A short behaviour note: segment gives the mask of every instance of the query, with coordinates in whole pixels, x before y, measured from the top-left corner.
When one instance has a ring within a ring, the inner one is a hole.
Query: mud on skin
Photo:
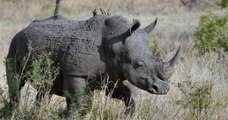
[[[118,82],[112,95],[113,98],[117,98],[124,101],[127,108],[125,114],[128,115],[133,115],[135,108],[135,98],[136,94],[134,86],[153,94],[167,94],[170,88],[168,80],[171,76],[174,70],[174,66],[177,62],[179,58],[180,48],[177,51],[173,58],[169,62],[164,62],[152,54],[149,47],[149,35],[154,28],[157,22],[157,19],[146,27],[144,28],[140,28],[141,23],[137,20],[131,21],[122,16],[111,16],[103,14],[99,15],[96,15],[88,20],[80,21],[71,20],[58,15],[46,19],[33,21],[30,25],[15,35],[11,43],[7,58],[11,59],[12,66],[5,66],[8,67],[13,67],[14,71],[18,71],[15,73],[19,75],[24,65],[24,58],[28,53],[28,43],[31,43],[31,46],[34,50],[31,55],[25,71],[30,71],[29,67],[34,59],[38,57],[39,53],[46,52],[51,53],[55,62],[60,65],[60,71],[59,75],[55,81],[51,93],[64,96],[63,91],[66,91],[71,94],[74,94],[80,91],[86,91],[83,89],[93,90],[101,88],[100,84],[96,84],[99,82],[102,83],[101,77],[109,76],[109,81],[113,81],[113,85],[109,85],[109,90],[111,90],[115,83]],[[77,115],[83,108],[81,101],[86,93],[83,92],[81,96],[78,96],[71,99],[67,96],[65,96],[67,100],[67,110],[70,117]],[[10,98],[12,106],[19,98],[12,94],[11,93]],[[76,108],[72,107],[76,104],[80,106]],[[19,89],[24,86],[22,83]],[[9,87],[9,92],[12,93],[11,89]],[[24,83],[25,79],[20,81]]]

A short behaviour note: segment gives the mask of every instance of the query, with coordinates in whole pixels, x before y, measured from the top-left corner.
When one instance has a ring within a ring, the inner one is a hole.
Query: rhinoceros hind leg
[[[16,107],[19,103],[20,96],[20,92],[22,88],[25,84],[26,82],[26,78],[22,76],[21,75],[22,68],[18,60],[14,60],[10,58],[7,58],[6,61],[6,65],[7,81],[9,91],[10,103],[10,107]],[[20,76],[20,80],[19,78],[18,76]]]

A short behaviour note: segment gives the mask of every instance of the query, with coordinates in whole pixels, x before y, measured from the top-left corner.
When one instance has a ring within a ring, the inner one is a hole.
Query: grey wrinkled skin
[[[24,59],[28,53],[28,43],[31,43],[33,50],[26,66],[25,71],[30,71],[32,61],[41,53],[46,52],[51,53],[56,64],[60,64],[60,72],[54,83],[51,93],[64,96],[64,91],[73,95],[74,94],[79,93],[82,95],[71,98],[66,95],[68,113],[72,116],[83,110],[82,101],[87,90],[92,91],[96,89],[101,89],[103,84],[107,84],[108,88],[106,92],[109,94],[113,88],[112,97],[120,99],[124,101],[127,108],[124,114],[130,114],[131,116],[135,109],[135,100],[136,94],[134,86],[153,94],[167,94],[170,88],[168,81],[174,71],[173,67],[178,59],[179,57],[179,49],[173,58],[169,62],[164,62],[160,59],[152,55],[149,46],[149,34],[155,26],[158,20],[156,20],[146,27],[140,30],[140,22],[136,20],[132,22],[121,16],[110,16],[102,14],[103,15],[97,15],[87,20],[81,21],[76,21],[65,18],[58,15],[42,20],[35,20],[27,27],[18,33],[12,40],[7,58],[11,60],[12,65],[16,74],[20,74],[25,62]],[[11,93],[10,98],[12,104],[19,99]],[[19,89],[23,86],[26,80],[21,80]],[[12,93],[12,89],[10,87],[8,92]],[[109,82],[106,82],[105,78],[109,78]],[[114,88],[116,82],[117,86]],[[10,76],[8,73],[8,79]]]

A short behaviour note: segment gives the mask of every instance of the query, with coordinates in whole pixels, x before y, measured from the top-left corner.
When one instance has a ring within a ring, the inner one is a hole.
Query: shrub
[[[51,89],[53,82],[56,78],[59,73],[59,68],[53,65],[54,63],[54,61],[52,60],[50,55],[46,53],[43,53],[39,58],[34,60],[32,63],[33,68],[31,72],[28,72],[28,80],[30,80],[33,87],[38,90],[43,89],[46,91],[52,90]],[[43,88],[44,87],[46,88]]]
[[[42,97],[44,98],[40,100],[42,101],[35,101],[37,102],[35,106],[33,106],[29,109],[27,108],[24,112],[21,118],[26,119],[49,119],[50,117],[53,118],[57,117],[57,114],[55,110],[51,110],[53,109],[49,106],[49,101],[50,97],[49,94],[51,90],[54,80],[55,80],[59,73],[59,69],[58,65],[54,65],[54,61],[51,59],[51,55],[47,53],[44,53],[42,54],[32,62],[32,66],[33,66],[32,70],[26,73],[26,76],[28,80],[31,84],[37,91],[42,92],[41,94],[37,94],[38,97]],[[26,94],[27,95],[29,95],[29,89]]]
[[[220,50],[228,51],[228,15],[223,16],[219,16],[212,13],[208,13],[210,14],[202,15],[200,18],[200,22],[198,27],[196,28],[195,35],[197,39],[196,43],[195,47],[196,46],[200,53],[204,54],[204,53],[212,51],[218,52]]]
[[[182,109],[188,110],[189,119],[194,120],[201,120],[208,119],[212,117],[213,117],[212,111],[216,110],[217,112],[222,106],[223,108],[223,104],[220,100],[216,99],[217,100],[212,99],[212,83],[210,82],[202,85],[200,82],[195,82],[187,81],[184,83],[179,83],[178,86],[183,95],[182,99],[176,101],[176,104],[180,106],[181,110]]]
[[[12,92],[17,94],[21,96],[20,92],[27,96],[25,97],[21,97],[22,102],[23,100],[23,105],[21,101],[19,105],[15,106],[11,109],[9,105],[5,99],[5,107],[0,111],[3,112],[2,117],[7,119],[11,118],[12,119],[41,119],[46,118],[44,119],[54,118],[58,118],[58,111],[57,110],[53,110],[49,105],[49,94],[54,81],[59,73],[59,69],[58,65],[55,65],[53,60],[51,58],[50,54],[46,53],[44,53],[32,61],[32,67],[31,71],[26,72],[25,73],[23,68],[22,72],[23,71],[21,75],[17,75],[10,71],[13,71],[11,67],[13,66],[8,66],[8,73],[10,77],[7,78],[16,81],[13,79],[19,80],[19,82],[22,78],[21,76],[28,81],[30,81],[31,85],[37,90],[42,92],[42,95],[43,99],[37,104],[35,106],[31,100],[28,100],[32,98],[26,97],[31,95],[31,89],[28,88],[23,91],[19,91],[18,84],[18,83],[7,82],[14,88],[16,86],[17,89],[12,89]],[[25,60],[25,65],[27,64],[27,60],[31,57],[30,54],[33,49],[32,49],[30,44],[28,45],[29,53],[27,57]],[[0,87],[0,97],[2,97],[2,90]],[[6,65],[9,65],[9,64],[6,59]],[[38,96],[40,95],[39,93]]]
[[[4,116],[9,116],[10,114],[11,113],[9,104],[7,104],[7,99],[5,95],[4,94],[3,89],[0,85],[0,106],[3,105],[5,106],[1,109],[0,110],[0,118],[2,118]]]
[[[221,0],[220,4],[222,8],[224,8],[228,7],[228,0]]]

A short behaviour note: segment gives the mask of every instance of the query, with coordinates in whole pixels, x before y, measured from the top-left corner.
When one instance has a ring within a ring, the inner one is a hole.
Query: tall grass
[[[164,96],[160,96],[152,95],[143,91],[139,90],[139,97],[137,102],[137,106],[135,114],[130,118],[125,117],[123,113],[125,108],[123,102],[113,99],[109,96],[105,96],[105,89],[102,91],[97,91],[90,95],[90,99],[92,99],[91,107],[90,108],[85,115],[77,119],[94,119],[98,120],[105,119],[113,120],[118,119],[131,119],[135,120],[142,119],[209,119],[227,119],[227,113],[228,97],[226,93],[228,92],[226,79],[228,78],[225,63],[227,64],[227,61],[218,60],[216,54],[207,54],[203,56],[197,56],[194,54],[191,55],[187,54],[181,54],[184,58],[178,65],[174,74],[171,79],[171,89],[169,93]],[[63,105],[65,102],[63,98],[57,97],[50,102],[53,104],[49,104],[49,100],[47,97],[40,103],[41,107],[36,107],[33,103],[35,98],[30,96],[34,96],[34,89],[30,87],[25,87],[22,91],[22,95],[24,99],[21,107],[19,111],[12,117],[16,119],[18,118],[29,119],[64,119],[64,114],[61,118],[64,109]]]
[[[228,81],[228,58],[225,52],[223,59],[217,59],[220,57],[215,53],[210,53],[200,56],[197,54],[197,50],[193,47],[194,43],[194,38],[193,33],[198,22],[201,11],[188,11],[182,8],[179,8],[179,4],[178,0],[165,1],[145,0],[144,2],[137,0],[115,0],[111,1],[99,0],[90,1],[68,0],[63,0],[60,12],[60,14],[71,18],[79,20],[92,17],[92,12],[94,8],[98,8],[111,9],[112,15],[120,14],[131,19],[136,18],[140,20],[144,26],[151,22],[154,18],[158,17],[158,23],[152,35],[151,40],[151,45],[154,52],[163,51],[163,56],[166,61],[173,55],[172,51],[174,52],[178,45],[182,44],[183,51],[181,54],[181,59],[176,67],[176,70],[170,80],[171,88],[168,94],[163,96],[153,95],[138,89],[139,95],[135,114],[130,118],[123,115],[124,108],[124,103],[109,96],[105,96],[105,91],[96,91],[90,95],[91,103],[90,108],[85,115],[77,119],[92,120],[100,120],[107,119],[111,120],[122,119],[136,120],[163,119],[167,120],[174,119],[218,119],[222,120],[227,119],[228,107]],[[55,0],[48,1],[44,0],[32,0],[28,1],[22,0],[0,0],[0,50],[2,51],[0,54],[0,86],[0,118],[7,118],[8,115],[2,115],[3,111],[7,113],[7,109],[2,109],[9,100],[7,90],[5,71],[3,62],[7,52],[10,41],[17,32],[28,25],[32,20],[49,17],[53,14]],[[48,97],[42,100],[40,108],[34,104],[36,92],[29,82],[22,90],[20,108],[9,118],[20,119],[65,119],[64,112],[66,106],[64,98],[59,96],[52,96],[50,103]],[[196,103],[207,104],[204,108]],[[220,14],[220,11],[215,12]]]

